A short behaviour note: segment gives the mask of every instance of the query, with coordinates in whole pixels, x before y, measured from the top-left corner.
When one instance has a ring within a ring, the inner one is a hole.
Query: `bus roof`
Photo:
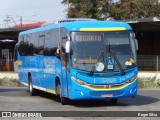
[[[19,35],[31,34],[32,33],[44,31],[56,28],[63,27],[67,29],[69,31],[113,31],[128,30],[132,30],[131,26],[128,24],[124,22],[107,21],[77,21],[73,22],[64,22],[56,24],[52,24],[50,25],[37,28],[21,32]]]

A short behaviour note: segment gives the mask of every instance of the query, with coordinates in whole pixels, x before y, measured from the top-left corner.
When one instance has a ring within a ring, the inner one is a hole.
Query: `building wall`
[[[12,71],[14,70],[13,65],[13,59],[14,51],[14,47],[16,43],[1,43],[0,46],[0,71],[9,71],[7,70]],[[7,54],[9,55],[9,59],[6,59],[3,54],[7,52],[5,51],[9,52]]]
[[[0,59],[2,59],[3,55],[2,57],[3,51],[4,49],[8,49],[9,51],[9,59],[13,59],[14,49],[14,47],[16,43],[1,43],[0,46]]]
[[[144,31],[142,32],[136,32],[136,37],[138,41],[139,48],[138,53],[138,55],[160,55],[160,31]]]

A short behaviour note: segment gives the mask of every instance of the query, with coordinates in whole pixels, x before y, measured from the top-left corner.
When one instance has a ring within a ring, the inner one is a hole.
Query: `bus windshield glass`
[[[134,67],[136,67],[136,51],[134,39],[134,35],[132,31],[121,31],[119,32],[72,32],[71,36],[72,38],[72,48],[71,46],[72,51],[71,58],[72,68],[85,71],[91,71],[91,70],[96,63],[100,62],[104,64],[105,68],[102,72],[111,71],[121,72],[120,71],[120,67],[124,70],[130,69]],[[99,54],[100,52],[104,53],[99,56]],[[96,71],[94,72],[100,72],[98,71],[94,70]]]

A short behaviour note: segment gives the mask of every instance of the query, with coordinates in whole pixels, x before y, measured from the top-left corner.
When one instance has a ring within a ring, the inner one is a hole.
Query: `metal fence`
[[[139,55],[138,58],[138,66],[140,71],[159,71],[160,69],[160,56],[154,55]]]
[[[160,54],[159,56],[155,55],[138,55],[138,66],[140,71],[160,71]],[[14,61],[12,60],[4,60],[0,59],[0,71],[13,71],[14,69]]]

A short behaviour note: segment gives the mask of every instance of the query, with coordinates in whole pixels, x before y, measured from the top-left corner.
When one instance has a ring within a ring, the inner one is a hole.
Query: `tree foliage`
[[[110,15],[116,19],[121,20],[125,19],[142,18],[158,16],[160,16],[160,4],[157,3],[157,0],[131,0],[133,1],[129,0],[122,0],[118,3],[114,4],[111,5],[109,13],[110,13]]]
[[[113,0],[64,0],[62,2],[63,4],[67,4],[67,1],[69,2],[69,9],[67,15],[70,18],[89,18],[100,19],[104,20],[111,17],[112,18],[118,20],[128,19],[139,18],[149,17],[160,16],[160,4],[157,3],[157,0],[120,0],[117,2],[113,2]]]

